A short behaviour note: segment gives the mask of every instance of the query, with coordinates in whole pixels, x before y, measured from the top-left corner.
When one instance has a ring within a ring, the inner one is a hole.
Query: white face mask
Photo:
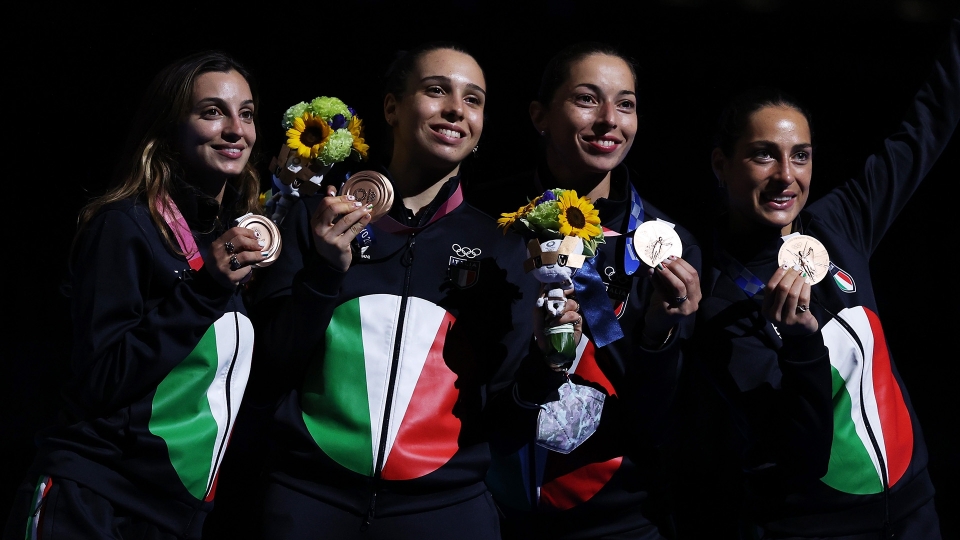
[[[542,404],[538,417],[537,444],[550,450],[565,454],[570,453],[588,439],[596,430],[600,422],[605,395],[592,387],[575,384],[569,379],[558,388],[559,400]]]

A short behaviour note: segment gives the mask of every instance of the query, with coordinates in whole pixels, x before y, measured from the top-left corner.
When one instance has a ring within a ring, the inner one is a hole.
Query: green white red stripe
[[[400,315],[401,298],[393,295],[371,295],[347,301],[336,308],[326,331],[326,355],[311,363],[304,385],[301,405],[304,423],[317,445],[330,457],[348,469],[369,476],[374,474],[380,448],[383,421],[389,422],[384,449],[382,478],[401,480],[421,477],[440,468],[457,452],[461,423],[452,411],[460,392],[456,385],[457,377],[444,360],[443,351],[452,349],[446,335],[456,319],[446,310],[428,301],[414,297],[408,298],[402,335],[396,331]],[[392,403],[386,419],[391,364],[397,338],[400,352]]]
[[[913,432],[911,419],[898,383],[893,374],[885,337],[878,316],[864,307],[846,308],[839,314],[855,331],[863,347],[863,356],[856,342],[836,319],[832,320],[822,329],[825,345],[829,348],[833,379],[834,411],[834,435],[828,471],[821,481],[842,492],[854,494],[874,494],[883,490],[880,460],[867,431],[868,423],[874,434],[890,488],[899,481],[909,466],[913,450]]]
[[[207,330],[192,352],[175,368],[164,379],[158,386],[153,400],[151,417],[148,426],[151,432],[166,442],[171,462],[185,488],[196,498],[210,500],[214,497],[216,474],[222,461],[225,442],[229,439],[249,376],[253,329],[249,319],[242,314],[231,312],[225,314]]]

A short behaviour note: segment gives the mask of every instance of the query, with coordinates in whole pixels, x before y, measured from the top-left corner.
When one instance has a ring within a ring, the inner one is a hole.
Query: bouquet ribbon
[[[574,289],[581,307],[581,311],[590,328],[592,340],[597,347],[603,347],[625,336],[624,335],[609,300],[604,283],[597,270],[598,263],[597,259],[604,257],[602,252],[593,257],[587,259],[582,266],[573,276]]]

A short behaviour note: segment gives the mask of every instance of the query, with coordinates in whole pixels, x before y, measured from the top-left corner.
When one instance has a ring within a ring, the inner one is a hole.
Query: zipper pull
[[[401,259],[401,264],[405,267],[411,266],[414,258],[415,234],[411,234],[408,239],[407,247]]]
[[[372,495],[369,507],[364,521],[361,527],[360,531],[366,531],[371,524],[375,516],[375,510],[377,494],[375,490]]]

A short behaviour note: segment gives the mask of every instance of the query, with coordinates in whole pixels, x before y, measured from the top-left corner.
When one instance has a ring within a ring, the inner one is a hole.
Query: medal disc
[[[281,249],[281,236],[279,230],[272,220],[265,216],[253,214],[247,214],[237,220],[237,226],[244,227],[253,231],[257,238],[264,241],[264,246],[261,250],[268,255],[261,261],[253,265],[255,267],[263,267],[268,266],[277,260]]]
[[[663,222],[657,221],[645,221],[633,232],[633,247],[640,260],[650,267],[655,267],[671,255],[678,257],[682,257],[682,243],[680,238],[673,227]]]
[[[371,224],[388,213],[392,205],[394,195],[392,186],[385,176],[375,171],[365,170],[353,174],[343,185],[340,190],[340,195],[350,194],[354,196],[355,200],[366,205],[372,205],[371,214]]]
[[[801,235],[796,235],[784,239],[783,244],[779,250],[778,259],[780,265],[798,269],[804,277],[806,282],[812,285],[822,280],[827,274],[829,267],[830,259],[826,249],[821,242],[811,236]]]

